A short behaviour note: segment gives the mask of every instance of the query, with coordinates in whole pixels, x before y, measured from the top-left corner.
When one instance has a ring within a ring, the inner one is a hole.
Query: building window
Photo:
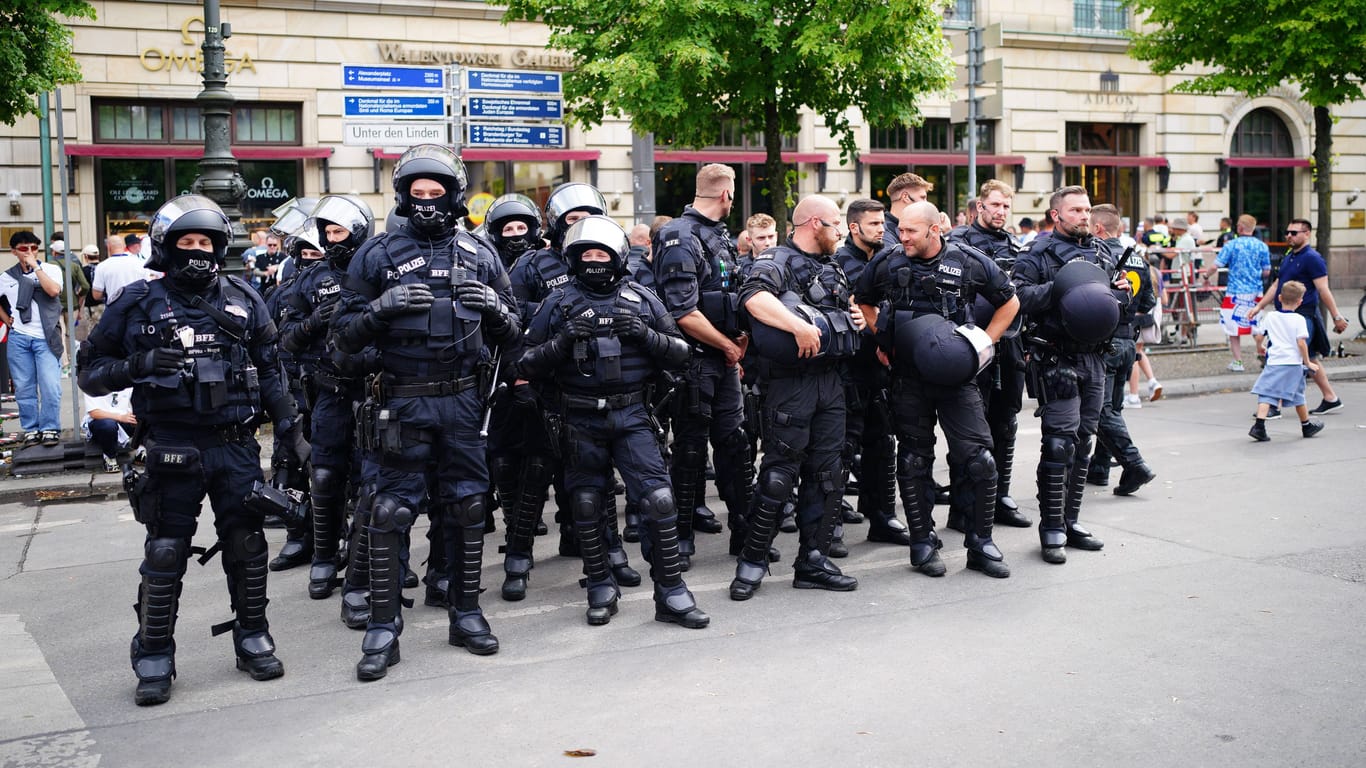
[[[975,0],[951,0],[944,4],[943,17],[945,26],[956,27],[965,27],[971,25],[974,15]]]
[[[299,124],[299,111],[297,105],[257,105],[237,105],[234,115],[234,139],[235,143],[254,144],[283,144],[296,145],[300,143]]]
[[[1250,113],[1240,121],[1233,136],[1230,155],[1236,156],[1289,157],[1293,156],[1293,145],[1290,134],[1282,120],[1272,110],[1265,108],[1259,108]]]
[[[203,142],[203,122],[201,108],[193,101],[97,101],[93,103],[94,114],[94,140],[98,143],[172,143],[199,144]],[[270,145],[301,145],[301,106],[297,104],[257,103],[240,103],[236,107],[230,120],[230,139],[233,144]]]
[[[939,152],[968,153],[968,128],[966,123],[954,124],[943,118],[929,118],[919,127],[870,128],[870,150],[881,151]],[[994,153],[995,121],[979,120],[977,124],[977,151],[981,153]]]
[[[1099,34],[1111,34],[1116,35],[1127,30],[1129,26],[1128,10],[1124,0],[1074,0],[1074,27],[1076,31]]]
[[[1066,151],[1068,155],[1139,155],[1139,126],[1134,124],[1086,123],[1070,123],[1066,124]]]

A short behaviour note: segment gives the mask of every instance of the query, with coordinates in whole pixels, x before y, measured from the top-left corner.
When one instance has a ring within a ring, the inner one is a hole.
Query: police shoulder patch
[[[477,253],[477,248],[473,243],[466,239],[462,238],[457,238],[458,246],[471,253]]]
[[[628,301],[639,302],[641,299],[640,295],[630,288],[628,287],[623,287],[619,292],[620,296]]]
[[[249,312],[247,308],[236,303],[228,302],[224,308],[225,312],[245,320],[248,316]]]

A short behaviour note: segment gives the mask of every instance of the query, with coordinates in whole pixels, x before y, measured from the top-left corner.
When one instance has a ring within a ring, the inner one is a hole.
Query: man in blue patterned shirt
[[[1227,289],[1221,310],[1221,325],[1228,336],[1232,359],[1228,369],[1240,372],[1244,370],[1241,337],[1252,333],[1252,323],[1247,315],[1261,297],[1264,279],[1270,274],[1271,264],[1268,246],[1255,236],[1256,218],[1249,214],[1242,214],[1237,221],[1237,236],[1221,248],[1215,261],[1203,270],[1207,280],[1221,267],[1228,267]],[[1257,339],[1259,358],[1262,354],[1261,337],[1253,337]]]

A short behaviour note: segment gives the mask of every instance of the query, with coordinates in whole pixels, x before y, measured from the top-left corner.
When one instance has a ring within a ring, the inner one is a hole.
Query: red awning
[[[64,151],[68,156],[114,158],[151,158],[198,159],[204,155],[203,146],[188,145],[108,144],[67,144]],[[238,160],[276,160],[329,158],[334,153],[331,147],[280,146],[234,146],[231,151]]]
[[[1308,159],[1302,158],[1280,157],[1229,157],[1224,162],[1229,167],[1260,168],[1281,168],[1310,167],[1311,163]]]
[[[964,166],[968,164],[968,155],[964,153],[950,153],[870,152],[859,156],[859,161],[866,165],[943,165]],[[980,154],[976,158],[977,165],[1011,166],[1025,166],[1026,160],[1024,156]]]
[[[595,161],[600,158],[601,152],[596,150],[492,148],[465,148],[459,154],[463,161],[521,161],[534,162]],[[379,149],[371,149],[372,155],[377,159],[390,160],[397,159],[402,154]]]
[[[1086,155],[1075,155],[1073,156],[1055,156],[1054,160],[1063,167],[1091,166],[1126,167],[1166,167],[1169,163],[1165,157],[1157,156]]]
[[[728,164],[751,163],[766,163],[766,153],[761,150],[655,150],[653,160],[657,163],[723,163]],[[828,153],[808,152],[780,152],[782,163],[826,163],[830,160]]]

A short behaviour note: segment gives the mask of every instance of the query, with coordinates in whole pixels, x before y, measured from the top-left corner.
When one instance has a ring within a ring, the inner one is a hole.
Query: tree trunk
[[[765,100],[764,109],[764,124],[763,129],[766,158],[765,166],[767,178],[767,186],[780,244],[786,241],[788,224],[786,199],[788,194],[786,176],[781,157],[782,137],[777,104],[775,99]]]
[[[1332,120],[1328,106],[1314,106],[1313,111],[1315,125],[1313,155],[1316,178],[1317,212],[1316,235],[1316,248],[1328,264],[1331,272],[1332,200],[1333,185],[1332,152]]]

